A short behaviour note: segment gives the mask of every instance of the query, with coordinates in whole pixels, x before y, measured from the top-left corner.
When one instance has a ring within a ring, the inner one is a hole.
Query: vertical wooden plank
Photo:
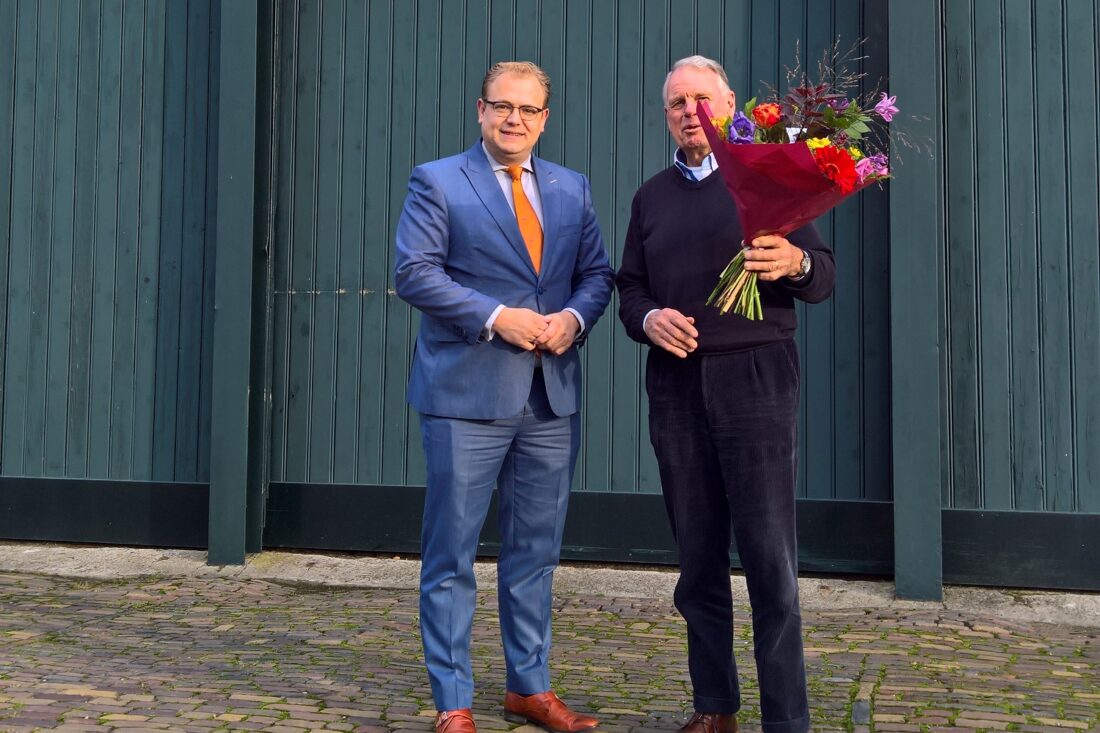
[[[390,171],[389,151],[392,134],[389,119],[391,89],[388,82],[390,74],[392,39],[390,35],[391,3],[375,2],[368,6],[367,77],[367,144],[365,152],[364,215],[365,232],[363,246],[372,241],[384,248],[383,256],[376,249],[364,252],[362,280],[365,293],[360,337],[361,349],[359,424],[357,458],[357,475],[362,483],[380,483],[382,479],[382,410],[387,376],[382,355],[386,346],[387,313],[393,298],[389,290],[389,265],[391,261],[388,217],[390,208],[388,198]]]
[[[857,199],[846,202],[834,211],[830,243],[834,250],[837,269],[836,285],[831,300],[832,311],[827,330],[832,347],[832,359],[827,369],[820,369],[818,362],[806,364],[808,374],[826,373],[831,381],[829,410],[831,424],[823,427],[833,437],[823,446],[831,457],[833,481],[829,497],[845,499],[863,499],[862,468],[865,430],[862,422],[863,392],[862,349],[864,320],[862,316],[862,268],[864,263],[862,220],[866,205],[866,194],[859,194]],[[862,28],[861,0],[834,0],[828,18],[815,17],[821,12],[817,5],[807,6],[807,69],[816,70],[817,61],[835,42],[841,50],[849,48],[868,35]],[[821,306],[811,306],[806,311],[813,317],[824,314]],[[858,62],[847,66],[851,73],[861,72]],[[824,30],[832,28],[834,32],[831,38],[823,37]],[[862,93],[862,89],[852,90],[848,94]],[[811,394],[818,390],[810,386]]]
[[[938,402],[930,397],[940,394],[939,318],[928,292],[936,292],[941,273],[938,257],[927,256],[929,251],[942,251],[944,239],[941,194],[944,179],[939,157],[910,156],[897,168],[898,176],[891,183],[891,317],[894,497],[895,592],[902,598],[938,599],[942,597],[942,538],[939,482],[940,470],[940,419]],[[941,101],[937,84],[941,62],[941,7],[937,4],[920,4],[896,0],[890,1],[890,59],[892,92],[906,101],[913,114],[925,116],[914,123],[914,134],[931,140],[939,151]],[[932,205],[917,209],[906,204],[918,197]]]
[[[542,0],[540,6],[537,62],[551,79],[550,117],[536,149],[536,154],[546,159],[559,163],[563,160],[564,118],[567,108],[567,101],[563,95],[564,69],[567,50],[564,42],[566,11],[565,0]],[[453,34],[444,31],[442,58],[449,58],[447,46]],[[444,109],[440,107],[440,129],[447,125]],[[444,20],[443,26],[445,30],[450,27]],[[444,75],[450,64],[444,64]],[[445,14],[447,4],[443,3]]]
[[[513,33],[514,37],[514,48],[513,55],[516,60],[539,62],[541,44],[540,40],[541,34],[540,17],[539,13],[541,0],[515,0],[514,21]],[[421,12],[430,10],[435,4],[421,0],[424,4]]]
[[[204,284],[200,298],[201,318],[198,333],[199,342],[198,405],[195,452],[196,478],[199,482],[208,482],[210,477],[210,458],[212,415],[213,324],[215,316],[215,298],[216,242],[213,235],[217,228],[219,195],[215,186],[207,185],[204,194],[204,223],[202,243],[202,279]],[[206,55],[207,96],[204,107],[204,123],[207,136],[204,164],[208,180],[213,180],[217,170],[220,147],[217,133],[220,104],[220,33],[221,12],[212,12],[209,16]]]
[[[752,0],[727,0],[723,6],[723,64],[736,97],[737,105],[741,106],[753,96],[756,82],[750,75],[752,71],[751,64],[752,43],[750,34],[752,29]]]
[[[185,128],[185,145],[183,179],[182,245],[180,267],[178,367],[176,391],[175,476],[177,480],[203,480],[205,472],[200,472],[200,419],[203,409],[202,390],[205,283],[208,176],[214,175],[208,164],[209,144],[210,44],[211,8],[207,3],[191,2],[188,6],[187,58],[186,63],[187,82],[184,112]]]
[[[1100,390],[1095,379],[1100,370],[1100,289],[1100,264],[1095,243],[1100,240],[1100,226],[1097,202],[1100,198],[1100,160],[1098,148],[1100,109],[1098,87],[1100,4],[1077,0],[1068,0],[1064,18],[1067,67],[1065,86],[1067,92],[1067,130],[1069,149],[1070,288],[1071,292],[1070,314],[1072,325],[1075,482],[1078,512],[1100,513],[1100,452],[1095,435],[1096,426],[1100,424]]]
[[[341,301],[346,299],[339,282],[339,238],[342,129],[343,86],[341,77],[344,58],[345,7],[341,4],[326,4],[320,8],[317,167],[315,229],[315,278],[311,294],[307,296],[314,303],[310,419],[310,430],[307,436],[310,457],[307,475],[310,482],[327,483],[332,481],[336,374],[336,329],[338,309]]]
[[[466,82],[465,87],[468,91],[465,101],[469,106],[467,113],[462,116],[462,125],[464,146],[470,146],[480,135],[480,129],[477,122],[475,101],[481,92],[481,87],[485,74],[492,63],[489,46],[489,0],[467,0],[465,7],[464,41]]]
[[[24,420],[24,475],[44,476],[44,445],[46,430],[46,379],[41,365],[47,363],[48,355],[47,342],[52,322],[49,299],[51,278],[51,250],[53,242],[54,224],[51,214],[54,198],[51,173],[54,166],[57,96],[58,2],[38,3],[38,33],[35,66],[34,129],[33,176],[26,180],[32,191],[27,307],[29,311],[28,336],[22,357],[28,361],[25,392],[26,408]]]
[[[0,475],[4,472],[3,458],[5,454],[3,445],[6,432],[2,430],[4,423],[4,405],[6,394],[5,365],[7,361],[7,331],[9,258],[11,247],[11,205],[13,189],[12,168],[16,88],[17,20],[17,3],[13,2],[0,3],[0,78]]]
[[[279,35],[282,39],[280,55],[277,149],[278,160],[277,203],[275,210],[275,238],[273,255],[273,275],[274,285],[271,459],[270,474],[273,481],[286,481],[287,448],[289,432],[287,410],[289,398],[289,354],[290,342],[289,323],[290,260],[293,249],[293,230],[294,220],[293,203],[296,187],[296,172],[295,123],[298,105],[297,88],[297,63],[299,55],[298,25],[301,11],[297,0],[289,0],[279,14]]]
[[[779,83],[777,87],[781,92],[785,91],[785,74],[787,68],[792,68],[797,61],[802,67],[812,74],[817,70],[812,64],[814,59],[820,52],[816,44],[812,46],[807,44],[811,30],[819,33],[832,30],[834,0],[827,2],[819,2],[809,9],[802,0],[780,0],[774,4],[778,31],[776,39],[775,76]],[[806,15],[809,11],[817,16],[817,25],[807,27]]]
[[[75,178],[73,273],[91,273],[94,261],[94,242],[96,179],[97,104],[99,92],[99,56],[100,50],[99,5],[85,2],[79,6],[79,41]],[[89,417],[91,395],[90,380],[92,306],[92,283],[90,277],[74,277],[71,292],[71,318],[69,352],[70,368],[68,383],[65,463],[69,477],[84,477],[88,474]]]
[[[490,65],[499,61],[516,60],[515,34],[516,28],[516,0],[491,0],[488,4],[489,16],[489,49]],[[400,3],[394,9],[399,9]]]
[[[1075,507],[1073,487],[1073,437],[1072,412],[1061,407],[1073,403],[1069,280],[1072,263],[1068,260],[1069,238],[1066,139],[1065,101],[1075,91],[1066,87],[1063,39],[1063,8],[1061,3],[1048,5],[1034,15],[1035,80],[1036,86],[1035,107],[1037,139],[1045,142],[1038,146],[1038,225],[1040,257],[1040,341],[1043,411],[1043,452],[1045,496],[1044,508],[1049,511],[1073,511]]]
[[[772,2],[760,3],[754,1],[751,5],[751,34],[750,69],[748,97],[756,96],[762,98],[767,96],[766,84],[777,89],[782,89],[783,78],[779,76],[781,67],[778,62],[782,53],[792,53],[791,49],[782,49],[778,47],[779,31],[779,4]]]
[[[649,2],[642,5],[642,70],[639,115],[642,121],[640,183],[670,165],[672,144],[664,114],[663,85],[672,62],[670,47],[669,6],[667,2]],[[642,493],[661,493],[659,471],[650,438],[648,403],[643,376],[645,363],[648,356],[648,347],[634,345],[634,372],[639,376],[631,386],[617,381],[617,388],[625,391],[638,406],[636,423],[633,428],[637,436],[636,452],[638,491]],[[618,338],[627,338],[617,320],[618,298],[617,293],[613,298],[606,315]],[[608,242],[613,267],[620,265],[625,235]]]
[[[850,221],[859,208],[850,199],[835,210],[820,217],[814,224],[825,243],[834,249],[837,268],[837,279],[832,297],[819,304],[795,303],[800,326],[796,335],[801,359],[801,423],[799,431],[799,494],[813,498],[835,498],[838,494],[835,480],[836,424],[837,349],[844,345],[835,343],[838,317],[852,288],[851,262],[856,259],[846,252],[848,231],[837,222]],[[818,62],[841,32],[842,13],[835,2],[815,4],[811,10],[789,0],[779,7],[779,39],[776,62],[776,88],[782,96],[788,87],[787,73],[798,65],[810,80],[818,78]],[[812,12],[812,18],[804,22],[803,12]]]
[[[143,7],[130,3],[123,6],[118,160],[119,178],[116,207],[118,222],[114,276],[113,331],[115,337],[111,363],[111,430],[109,474],[112,478],[130,479],[132,466],[135,359],[135,339],[139,190],[142,147],[141,109],[144,23]]]
[[[365,154],[368,143],[366,133],[366,99],[367,9],[364,3],[350,3],[348,7],[343,31],[344,61],[342,79],[343,100],[341,122],[342,136],[340,176],[339,233],[339,281],[342,294],[337,298],[336,390],[334,422],[332,480],[337,483],[356,483],[358,432],[364,426],[359,422],[360,374],[364,358],[371,358],[362,353],[361,332],[368,298],[378,299],[378,293],[366,293],[362,275],[366,260],[363,206],[366,178],[370,174],[365,165]]]
[[[590,115],[596,114],[590,61],[593,50],[592,3],[588,0],[569,3],[569,13],[565,20],[565,45],[570,51],[565,60],[565,76],[563,86],[560,124],[564,133],[562,158],[559,162],[573,169],[594,174],[595,170],[590,167],[589,154],[592,144],[590,137]],[[592,389],[591,364],[586,346],[581,353],[582,372],[585,383],[583,399],[585,406],[581,416],[582,438],[573,479],[573,488],[578,489],[588,485],[587,466],[588,443],[587,438],[588,423],[593,407],[587,400]],[[597,201],[595,208],[601,225],[601,231],[606,233],[606,213]]]
[[[155,380],[154,393],[152,478],[158,480],[183,479],[186,473],[177,473],[176,450],[177,420],[177,392],[179,381],[179,345],[181,322],[181,277],[184,240],[183,214],[185,206],[185,164],[188,140],[186,133],[185,108],[187,89],[188,35],[198,30],[189,27],[188,6],[184,3],[167,3],[165,20],[163,94],[164,123],[161,168],[160,222],[157,302]]]
[[[696,53],[722,62],[723,39],[722,34],[723,25],[722,20],[724,8],[723,0],[695,0],[695,45]]]
[[[461,3],[443,2],[441,6],[441,27],[446,30],[440,34],[440,56],[447,61],[441,65],[439,84],[438,109],[438,143],[440,156],[453,155],[465,150],[473,141],[466,140],[463,134],[463,119],[473,113],[471,107],[480,92],[466,85],[465,71],[467,50],[463,41],[465,20],[464,9]]]
[[[7,300],[8,305],[5,348],[5,392],[3,424],[3,448],[2,465],[7,475],[24,475],[27,471],[24,455],[26,431],[28,364],[26,356],[31,316],[28,307],[32,234],[32,186],[13,185],[10,196],[11,213]],[[16,31],[13,134],[11,169],[12,181],[33,181],[35,130],[36,61],[38,28],[37,6],[32,3],[21,3],[17,6]]]
[[[1012,506],[1011,381],[1008,262],[1006,154],[1007,149],[1005,102],[1012,93],[1003,73],[1004,52],[1001,31],[1002,19],[1000,9],[976,7],[972,17],[974,79],[981,82],[975,86],[974,110],[976,158],[976,230],[978,241],[977,293],[978,305],[980,416],[980,467],[982,508],[1007,511]]]
[[[594,114],[591,71],[589,67],[593,46],[591,18],[592,8],[591,0],[579,0],[575,3],[570,2],[565,22],[564,44],[569,51],[565,58],[564,77],[559,85],[563,102],[558,110],[560,117],[558,124],[563,128],[563,147],[560,162],[565,166],[590,174],[595,172],[588,168],[589,132],[589,115]],[[597,207],[597,214],[602,216],[603,212]]]
[[[669,65],[682,58],[696,54],[697,50],[696,25],[696,17],[697,11],[696,2],[686,3],[670,2],[668,10],[669,34]],[[598,2],[593,5],[594,12],[600,7]]]
[[[65,464],[70,360],[69,354],[70,334],[73,327],[72,310],[74,227],[74,204],[76,180],[76,136],[78,113],[75,105],[65,102],[77,98],[79,16],[77,12],[65,11],[58,16],[57,74],[56,97],[60,102],[56,107],[55,159],[49,179],[54,199],[50,216],[53,223],[49,291],[49,327],[45,381],[45,401],[44,476],[66,476],[68,471]]]
[[[862,448],[863,499],[889,501],[892,497],[891,477],[890,350],[889,288],[883,286],[889,282],[889,250],[891,185],[865,189],[862,194],[863,224],[859,254],[861,279],[860,284],[861,351],[863,368],[861,378],[862,402],[861,444]],[[863,33],[868,39],[866,46],[868,58],[862,66],[867,78],[864,88],[886,87],[890,69],[888,3],[864,2],[863,7]]]
[[[293,227],[290,232],[292,239],[289,251],[290,265],[287,292],[288,305],[289,355],[287,378],[286,434],[286,463],[285,480],[304,481],[308,477],[310,416],[313,334],[313,300],[314,280],[317,168],[320,44],[320,2],[302,2],[299,9],[296,119],[293,127],[294,174]]]
[[[956,2],[945,5],[946,66],[951,70],[946,83],[946,103],[947,225],[948,229],[947,268],[948,349],[950,438],[947,443],[951,468],[947,507],[976,509],[981,506],[980,448],[978,416],[977,288],[977,237],[975,213],[975,151],[978,143],[973,114],[976,81],[974,77],[971,26],[974,9],[970,2]]]
[[[405,400],[405,387],[412,354],[411,341],[415,332],[415,320],[409,306],[390,293],[393,288],[391,260],[392,244],[405,195],[414,157],[412,128],[407,124],[413,117],[413,100],[405,90],[411,89],[415,78],[415,61],[419,50],[415,33],[416,9],[410,4],[397,2],[393,4],[391,25],[392,63],[390,87],[389,124],[394,131],[391,138],[388,165],[387,215],[384,241],[386,270],[388,280],[385,325],[385,347],[383,361],[385,376],[382,411],[382,483],[405,484],[407,471],[409,423],[412,416]]]
[[[246,552],[259,552],[263,547],[270,482],[271,446],[271,404],[273,361],[272,345],[274,324],[273,317],[274,290],[273,253],[275,233],[276,190],[278,171],[277,147],[279,141],[276,116],[278,97],[279,16],[287,8],[282,4],[257,3],[256,96],[254,222],[252,285],[247,447]]]
[[[601,41],[590,48],[591,73],[588,159],[586,166],[579,169],[589,171],[594,205],[599,215],[601,230],[606,236],[614,236],[616,209],[614,205],[616,158],[615,147],[619,124],[617,107],[612,100],[616,100],[618,70],[615,63],[600,62],[601,58],[619,58],[620,49],[618,24],[614,4],[597,2],[592,5],[591,25],[592,37]],[[612,403],[612,354],[609,339],[590,339],[583,349],[583,372],[586,385],[585,408],[582,415],[584,452],[578,460],[583,462],[583,469],[574,480],[574,485],[590,491],[607,491],[611,489]]]
[[[441,8],[438,0],[420,0],[414,28],[416,43],[412,120],[435,120],[431,125],[414,125],[412,145],[412,161],[414,165],[439,158],[438,124],[440,87],[440,65],[447,62],[440,54],[441,34],[446,31],[440,25]],[[418,419],[414,411],[406,405],[404,473],[406,485],[420,485],[426,484],[426,468]],[[407,307],[408,320],[406,380],[412,357],[419,325],[420,313]],[[537,34],[537,14],[525,18],[525,22],[535,28],[526,32]],[[384,244],[386,253],[391,253],[394,239],[389,237]],[[399,394],[405,395],[404,380]],[[534,8],[526,10],[529,15]]]
[[[0,46],[4,51],[0,53],[0,473],[3,473],[4,411],[3,407],[7,384],[4,377],[4,365],[9,358],[6,350],[8,327],[8,277],[11,240],[12,155],[14,144],[15,102],[15,56],[17,52],[17,41],[16,37],[18,4],[13,2],[0,3]]]
[[[138,242],[136,295],[137,315],[135,326],[135,347],[132,479],[151,480],[154,472],[154,432],[156,405],[157,310],[158,304],[160,239],[158,222],[161,214],[161,204],[165,124],[164,115],[166,78],[165,57],[166,5],[161,3],[146,5],[143,38],[142,90],[140,107],[142,151],[139,183]]]
[[[107,479],[110,475],[110,443],[113,433],[110,422],[111,412],[112,356],[114,349],[114,314],[116,247],[118,227],[117,215],[121,77],[122,33],[122,2],[103,2],[100,18],[99,99],[97,128],[95,202],[92,304],[92,313],[88,447],[88,477]]]
[[[258,12],[255,0],[222,3],[217,24],[221,32],[218,90],[235,103],[219,106],[217,130],[218,146],[217,187],[218,205],[215,295],[218,318],[214,324],[213,418],[210,440],[210,496],[208,564],[243,564],[245,556],[249,431],[257,428],[249,420],[249,394],[255,194],[256,94]]]
[[[618,78],[614,97],[617,122],[615,126],[614,195],[610,228],[601,230],[609,249],[614,253],[615,243],[625,241],[634,193],[641,183],[642,137],[642,121],[647,113],[653,114],[653,97],[643,93],[643,14],[640,6],[620,5],[617,29],[619,42],[616,63]],[[635,345],[625,334],[617,322],[615,303],[610,307],[589,337],[611,344],[608,376],[610,447],[610,479],[605,489],[630,494],[638,490],[639,479],[637,473],[641,433],[638,418],[638,393],[634,386],[643,380]]]
[[[1039,264],[1037,251],[1038,235],[1034,213],[1037,209],[1036,168],[1034,156],[1011,154],[1008,158],[1008,203],[1009,299],[1011,331],[1011,396],[1014,509],[1043,510],[1043,470],[1042,425],[1042,380],[1037,349],[1039,342]],[[1004,76],[1014,92],[1005,99],[1007,149],[1030,149],[1036,139],[1035,108],[1036,90],[1034,85],[1031,16],[1020,8],[1007,8],[1004,17]]]

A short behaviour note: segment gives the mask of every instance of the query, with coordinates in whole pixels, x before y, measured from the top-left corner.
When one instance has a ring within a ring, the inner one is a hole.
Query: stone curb
[[[332,587],[416,589],[420,565],[415,558],[267,551],[249,556],[244,566],[207,566],[204,551],[69,545],[44,543],[0,542],[0,571],[80,578],[113,579],[144,577],[171,577],[259,579],[286,584]],[[946,586],[943,602],[920,602],[895,599],[892,581],[807,577],[799,580],[803,608],[808,610],[877,609],[950,610],[1031,623],[1052,623],[1100,629],[1100,594]],[[674,568],[651,568],[611,567],[572,563],[561,566],[555,576],[555,592],[621,598],[670,599],[678,576]],[[480,587],[492,587],[495,583],[495,564],[486,561],[475,566]],[[736,604],[748,604],[748,596],[743,577],[736,574],[730,579]]]

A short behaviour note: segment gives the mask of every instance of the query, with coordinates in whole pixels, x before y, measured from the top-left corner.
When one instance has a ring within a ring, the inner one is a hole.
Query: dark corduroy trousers
[[[810,730],[797,582],[797,554],[794,495],[799,375],[797,347],[789,340],[738,353],[679,358],[652,348],[645,375],[650,404],[650,433],[659,466],[666,507],[676,540],[681,571],[673,600],[687,623],[689,668],[694,691],[694,705],[697,712],[732,713],[740,709],[740,693],[733,651],[733,618],[730,579],[731,528],[746,579],[752,610],[755,658],[759,679],[763,730],[769,733],[801,733]]]

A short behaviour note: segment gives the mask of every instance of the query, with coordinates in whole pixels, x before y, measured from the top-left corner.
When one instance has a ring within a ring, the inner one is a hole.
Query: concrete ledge
[[[245,566],[208,566],[203,551],[0,542],[0,572],[8,572],[97,579],[116,579],[148,576],[161,577],[217,577],[257,579],[294,585],[411,589],[417,587],[420,564],[417,559],[340,554],[316,554],[270,551],[248,556]],[[939,608],[1032,623],[1050,623],[1100,628],[1100,594],[1070,593],[947,586],[943,602],[914,602],[895,599],[893,582],[811,577],[799,580],[803,607],[808,610],[868,608],[925,609]],[[556,572],[555,591],[562,593],[609,597],[670,599],[678,576],[675,569],[643,569],[566,564]],[[495,585],[495,564],[481,561],[475,566],[479,584],[484,587]],[[735,603],[748,605],[748,595],[743,576],[736,574],[730,577]]]

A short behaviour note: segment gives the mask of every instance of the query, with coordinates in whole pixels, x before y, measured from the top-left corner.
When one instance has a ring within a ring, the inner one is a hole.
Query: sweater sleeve
[[[788,238],[792,243],[809,253],[812,263],[810,274],[802,280],[796,281],[785,278],[780,280],[786,290],[792,297],[810,303],[818,303],[828,298],[833,290],[836,272],[833,252],[823,241],[811,223],[793,232]]]
[[[638,192],[633,199],[622,259],[616,278],[620,301],[619,316],[628,335],[636,341],[646,344],[651,343],[643,328],[643,321],[647,312],[663,307],[654,300],[650,288],[650,282],[641,234],[641,206]]]

